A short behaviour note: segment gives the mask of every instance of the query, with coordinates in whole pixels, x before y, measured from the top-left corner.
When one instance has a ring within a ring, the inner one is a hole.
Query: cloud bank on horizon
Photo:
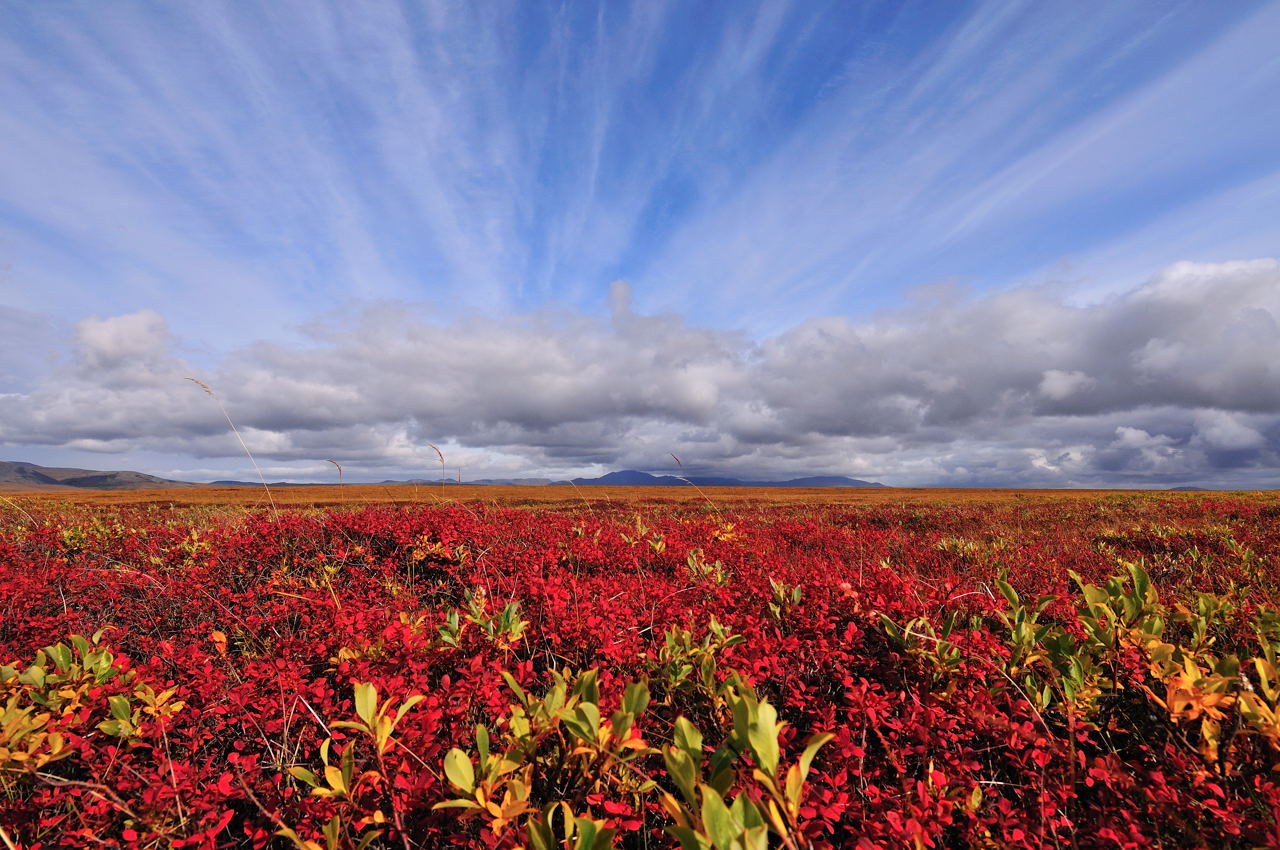
[[[696,471],[753,476],[832,471],[899,484],[1280,486],[1280,264],[1280,216],[1279,5],[1166,4],[948,3],[415,3],[153,6],[125,2],[77,8],[0,1],[0,153],[0,451],[50,465],[127,466],[185,478],[242,475],[244,463],[220,416],[182,377],[195,373],[212,383],[273,475],[324,480],[331,456],[372,477],[431,469],[435,441],[469,477],[664,467],[673,451]]]
[[[1066,304],[1045,289],[1021,288],[975,298],[947,290],[866,323],[843,317],[817,318],[757,342],[740,333],[696,326],[675,315],[641,315],[631,310],[628,286],[615,283],[609,319],[565,312],[443,323],[390,302],[309,326],[304,345],[259,342],[228,357],[206,378],[224,392],[229,410],[258,456],[288,463],[275,472],[327,477],[324,458],[336,456],[357,470],[427,471],[432,461],[427,443],[446,441],[446,457],[474,477],[500,472],[670,466],[668,451],[688,460],[690,471],[760,476],[829,469],[904,484],[1060,486],[1215,484],[1274,487],[1280,452],[1280,261],[1265,260],[1219,264],[1177,264],[1133,291],[1086,306]],[[4,443],[114,453],[148,450],[212,458],[234,457],[239,449],[216,409],[182,380],[192,371],[160,313],[148,311],[77,323],[75,361],[37,388],[5,398],[0,438]]]

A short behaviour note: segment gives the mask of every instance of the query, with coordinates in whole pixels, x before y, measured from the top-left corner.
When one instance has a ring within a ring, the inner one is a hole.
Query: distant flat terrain
[[[518,506],[524,505],[663,504],[696,503],[724,504],[867,505],[919,502],[944,503],[1002,502],[1020,500],[1085,500],[1159,497],[1172,500],[1209,499],[1227,495],[1280,503],[1280,491],[1222,491],[1006,489],[864,487],[860,488],[698,487],[610,487],[462,485],[396,485],[288,486],[271,489],[271,497],[278,506],[321,506],[371,504],[439,504],[478,503]],[[269,506],[263,487],[235,486],[121,490],[91,490],[72,487],[44,487],[25,489],[5,488],[9,500],[66,501],[83,504],[115,504],[229,505],[252,508]]]

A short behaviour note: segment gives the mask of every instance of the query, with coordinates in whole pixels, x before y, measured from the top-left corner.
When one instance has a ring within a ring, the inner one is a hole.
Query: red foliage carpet
[[[1262,498],[1118,496],[1087,500],[854,506],[581,506],[524,510],[471,505],[245,512],[213,508],[9,507],[0,525],[0,844],[9,847],[486,847],[539,846],[699,847],[1244,847],[1280,845],[1275,669],[1280,510]],[[556,671],[591,709],[564,710],[524,729]],[[698,779],[687,793],[672,774],[682,745],[681,716],[706,738],[689,751]],[[812,736],[830,733],[792,797],[780,784]],[[487,785],[477,723],[512,765]],[[734,716],[746,695],[776,709],[778,725]],[[773,821],[768,749],[777,745],[779,788]],[[418,695],[379,741],[376,726]],[[356,704],[357,685],[372,685],[374,703]],[[713,781],[718,756],[735,769]]]

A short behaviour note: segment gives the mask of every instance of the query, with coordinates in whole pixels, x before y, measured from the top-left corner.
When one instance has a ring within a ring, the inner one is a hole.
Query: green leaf
[[[600,828],[591,846],[590,850],[607,850],[612,846],[614,837],[618,831],[613,828]]]
[[[287,772],[293,777],[300,780],[314,788],[322,785],[320,778],[313,772],[305,768],[298,766],[288,768]]]
[[[694,794],[697,778],[697,767],[686,751],[673,747],[663,751],[665,765],[669,774],[687,801],[691,804],[696,802]]]
[[[1002,578],[996,579],[996,584],[1001,594],[1006,600],[1011,607],[1018,607],[1020,602],[1019,596],[1010,584]]]
[[[452,808],[479,809],[482,807],[473,800],[457,798],[437,803],[432,806],[433,810],[439,809]]]
[[[737,779],[737,772],[732,766],[731,761],[718,769],[713,771],[708,783],[712,787],[723,796],[732,788]]]
[[[677,826],[668,826],[665,831],[680,842],[681,850],[709,850],[710,846],[706,839],[690,828]]]
[[[112,720],[103,721],[97,724],[96,728],[106,734],[118,737],[127,737],[133,730],[132,726],[128,721]]]
[[[1151,585],[1149,576],[1145,569],[1139,564],[1134,564],[1130,570],[1134,584],[1134,588],[1135,592],[1139,598],[1146,600],[1151,591]]]
[[[577,828],[577,836],[573,846],[576,850],[590,850],[594,846],[595,840],[599,832],[599,828],[596,822],[589,818],[585,817],[580,817],[575,819],[575,823]]]
[[[590,741],[595,741],[601,719],[598,705],[593,702],[584,702],[575,710],[575,716],[589,731],[589,735],[583,738]]]
[[[696,766],[701,763],[703,749],[703,737],[700,731],[688,720],[683,716],[679,716],[675,722],[674,729],[674,744],[688,754]]]
[[[342,753],[340,759],[340,767],[346,788],[349,789],[353,786],[353,781],[355,765],[355,747],[349,744]]]
[[[405,700],[403,704],[398,709],[395,715],[395,720],[393,727],[398,724],[405,714],[425,698],[422,694],[413,694]]]
[[[508,722],[508,731],[515,737],[523,742],[529,736],[531,728],[530,720],[524,710],[517,706],[514,707]]]
[[[33,664],[24,671],[19,677],[20,682],[31,685],[37,688],[44,688],[46,680],[46,673],[44,668],[39,665]]]
[[[903,633],[901,628],[890,618],[885,614],[881,612],[877,612],[882,625],[888,635],[896,642],[902,642],[903,638]]]
[[[729,785],[722,785],[719,777],[726,776],[732,777],[735,773],[733,766],[737,760],[739,744],[731,739],[726,739],[716,750],[712,755],[709,762],[708,769],[711,777],[710,784],[723,794]]]
[[[86,658],[90,650],[90,643],[83,636],[76,634],[68,636],[68,639],[79,653],[82,658]]]
[[[700,785],[702,797],[701,817],[707,833],[717,850],[730,850],[734,840],[741,831],[741,825],[736,822],[720,795],[712,788],[706,785]]]
[[[574,695],[578,695],[586,702],[599,704],[598,669],[592,669],[583,673],[573,690]]]
[[[526,832],[532,850],[558,850],[558,845],[549,824],[529,821],[527,825]]]
[[[618,740],[623,740],[627,738],[634,721],[634,717],[631,713],[621,710],[614,712],[611,719],[611,727],[614,738]]]
[[[489,756],[490,746],[490,736],[486,726],[479,723],[476,727],[476,734],[477,746],[481,765],[487,764]]]
[[[341,817],[335,814],[325,825],[323,830],[329,850],[337,850],[341,836]]]
[[[804,777],[798,765],[794,765],[786,771],[785,788],[786,800],[792,811],[798,809],[802,794]]]
[[[650,700],[650,694],[646,683],[642,681],[630,683],[626,686],[621,709],[637,717],[646,710]]]
[[[357,683],[354,687],[356,713],[368,726],[372,727],[375,715],[378,698],[375,686],[371,683]]]
[[[835,735],[831,732],[822,733],[816,734],[810,738],[799,760],[799,764],[802,778],[807,778],[811,764],[819,749],[834,739]]]
[[[66,672],[71,666],[73,662],[73,656],[71,650],[64,644],[58,643],[45,649],[49,657],[54,663],[56,668],[61,672]]]
[[[505,682],[515,695],[519,701],[521,705],[527,708],[529,704],[528,698],[525,692],[511,674],[503,669],[501,675]]]
[[[742,825],[745,830],[766,826],[766,821],[758,806],[745,794],[739,794],[730,807],[730,814]]]
[[[709,691],[715,690],[715,675],[716,663],[714,655],[709,653],[703,657],[700,666],[700,670],[703,686]]]
[[[384,830],[375,830],[368,833],[364,834],[356,844],[356,850],[365,850],[376,840],[382,836]]]
[[[777,712],[769,702],[765,701],[758,704],[755,720],[748,725],[748,741],[760,767],[771,776],[776,776],[779,758]]]
[[[275,835],[287,838],[300,850],[307,850],[307,846],[299,835],[293,829],[286,827],[282,827],[276,831]]]
[[[461,749],[453,748],[447,753],[444,762],[444,767],[447,778],[456,787],[465,792],[470,793],[474,791],[475,786],[474,767],[469,757]]]
[[[102,648],[91,652],[83,656],[85,668],[93,673],[99,681],[105,681],[116,673],[111,666],[115,656],[108,649]]]
[[[561,824],[561,831],[566,839],[572,838],[576,833],[577,829],[572,809],[566,801],[560,801],[550,804],[544,808],[545,821],[551,829],[554,836],[554,815],[559,811]]]
[[[768,846],[768,827],[764,825],[749,828],[742,833],[741,842],[745,850],[767,850]]]
[[[542,699],[542,705],[548,713],[555,713],[565,706],[567,701],[567,686],[565,681],[558,671],[552,671],[554,682],[553,686],[549,689]],[[531,701],[530,706],[532,710],[535,706],[535,702]],[[574,696],[573,701],[577,701],[578,697]]]
[[[112,695],[108,700],[110,712],[113,717],[120,721],[132,721],[132,709],[131,704],[128,698],[122,695]]]

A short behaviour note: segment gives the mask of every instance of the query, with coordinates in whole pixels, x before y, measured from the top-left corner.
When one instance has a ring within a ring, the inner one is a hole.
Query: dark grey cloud
[[[815,319],[758,342],[733,332],[693,326],[678,316],[640,316],[628,308],[626,287],[615,285],[608,320],[572,313],[442,323],[397,304],[371,304],[357,314],[314,322],[302,346],[261,343],[242,349],[205,373],[261,460],[304,467],[320,458],[337,457],[367,471],[426,466],[428,441],[447,445],[452,459],[472,470],[566,473],[601,466],[666,467],[673,451],[693,470],[758,475],[832,471],[904,484],[1171,485],[1277,486],[1280,475],[1280,261],[1173,265],[1140,287],[1096,304],[1070,304],[1044,288],[1024,288],[978,297],[933,293],[902,310],[861,321],[837,316]],[[79,322],[73,363],[26,390],[0,396],[0,441],[12,447],[39,446],[110,452],[149,451],[233,459],[239,451],[218,411],[184,376],[192,374],[158,313],[144,312]]]

